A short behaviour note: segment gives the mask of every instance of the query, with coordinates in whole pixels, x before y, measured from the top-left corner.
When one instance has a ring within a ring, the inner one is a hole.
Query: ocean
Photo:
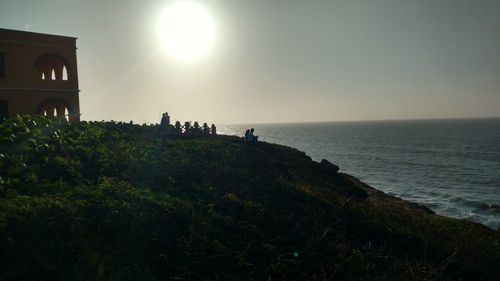
[[[342,172],[355,176],[364,182],[388,194],[424,205],[441,215],[478,222],[495,229],[500,229],[500,117],[489,119],[475,119],[345,122],[282,124],[231,125],[219,126],[218,131],[223,134],[242,136],[247,128],[253,127],[260,140],[290,146],[304,152],[316,161],[325,159],[339,166]]]

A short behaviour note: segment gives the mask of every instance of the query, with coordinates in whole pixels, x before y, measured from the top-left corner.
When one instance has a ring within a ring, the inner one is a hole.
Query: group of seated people
[[[250,128],[252,129],[247,129],[245,133],[244,139],[249,142],[257,142],[258,140],[258,136],[255,136],[254,133],[254,128]]]
[[[201,127],[197,121],[191,127],[191,123],[187,121],[183,125],[177,120],[175,124],[172,129],[170,123],[170,118],[168,113],[163,113],[160,123],[160,128],[168,132],[174,132],[178,134],[191,135],[216,135],[217,133],[215,124],[212,124],[210,128],[207,123],[205,123]]]
[[[175,128],[175,132],[179,133],[180,134],[201,135],[217,135],[216,127],[213,123],[210,128],[207,123],[204,123],[201,127],[198,122],[194,122],[193,126],[191,126],[190,122],[185,122],[184,126],[182,126],[180,122],[178,121],[177,120],[174,126]]]

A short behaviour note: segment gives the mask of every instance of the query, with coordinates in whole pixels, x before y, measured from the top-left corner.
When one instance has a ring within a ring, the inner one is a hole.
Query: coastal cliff
[[[261,142],[249,143],[233,136],[179,136],[166,134],[157,126],[136,125],[110,122],[85,122],[69,123],[59,119],[33,118],[26,116],[7,120],[0,124],[0,280],[496,280],[500,274],[500,232],[475,223],[439,216],[423,206],[387,195],[346,174],[341,173],[329,162],[316,162],[302,152],[280,145]]]

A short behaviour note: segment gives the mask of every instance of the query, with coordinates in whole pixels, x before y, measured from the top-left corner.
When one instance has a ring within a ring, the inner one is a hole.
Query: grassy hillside
[[[385,195],[348,175],[335,173],[332,169],[313,161],[303,153],[287,147],[268,143],[248,144],[235,137],[178,137],[162,135],[158,127],[102,122],[84,122],[69,124],[62,120],[23,117],[0,123],[0,280],[496,280],[500,274],[500,233],[478,224],[437,216],[424,207]]]

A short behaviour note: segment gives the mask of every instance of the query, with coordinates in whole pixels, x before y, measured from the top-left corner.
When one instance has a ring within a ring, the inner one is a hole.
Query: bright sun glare
[[[202,57],[207,53],[212,46],[215,38],[215,24],[209,12],[202,6],[196,2],[190,1],[178,1],[170,4],[163,12],[160,18],[158,30],[159,36],[162,46],[168,55],[174,59],[184,61],[193,61]]]

